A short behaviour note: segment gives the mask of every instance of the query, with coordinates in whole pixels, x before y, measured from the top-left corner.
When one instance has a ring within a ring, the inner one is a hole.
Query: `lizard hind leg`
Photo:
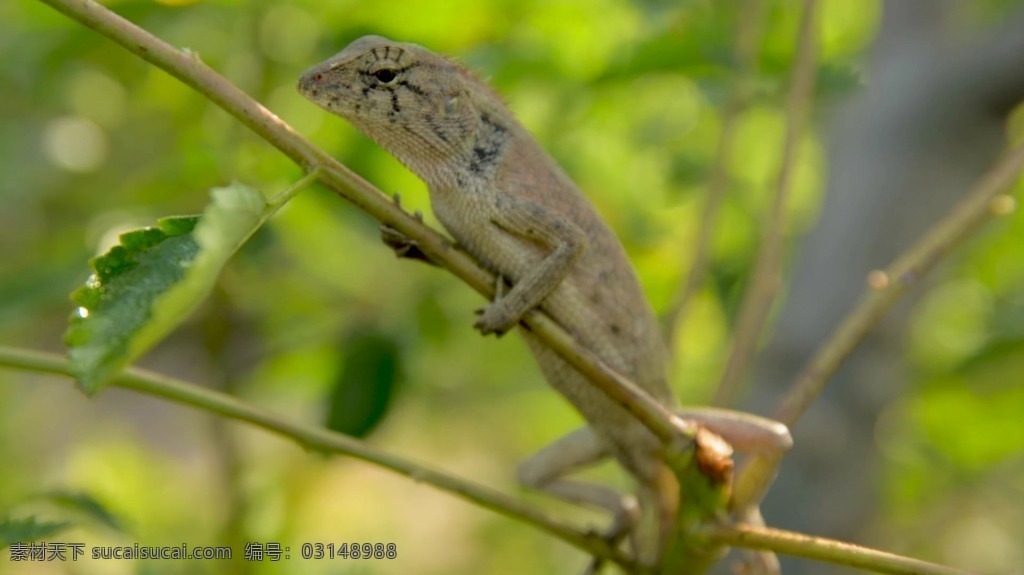
[[[516,468],[520,485],[544,491],[559,499],[584,506],[608,511],[612,516],[612,524],[603,536],[614,546],[627,534],[632,532],[640,517],[639,505],[635,497],[602,485],[563,478],[573,472],[595,464],[611,455],[606,445],[590,427],[583,427],[558,439],[524,461]],[[596,573],[601,561],[595,558],[585,573]]]

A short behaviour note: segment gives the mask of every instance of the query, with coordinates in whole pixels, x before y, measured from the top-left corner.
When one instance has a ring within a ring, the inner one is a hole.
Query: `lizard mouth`
[[[320,89],[324,76],[318,65],[304,73],[299,79],[297,84],[297,88],[300,93],[308,97],[310,96],[314,97],[319,95]]]

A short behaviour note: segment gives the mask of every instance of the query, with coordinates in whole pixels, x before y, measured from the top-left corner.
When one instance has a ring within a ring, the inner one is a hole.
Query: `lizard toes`
[[[409,238],[394,228],[386,224],[381,224],[379,227],[382,241],[388,246],[401,245],[411,242]]]
[[[479,316],[474,323],[474,327],[483,335],[487,335],[493,333],[500,337],[510,329],[514,325],[515,321],[509,321],[499,316],[502,314],[495,313],[492,307],[488,307],[475,310],[475,313]]]
[[[392,250],[398,259],[409,259],[420,260],[430,264],[437,265],[434,261],[421,250],[417,241],[412,239],[394,228],[386,224],[380,224],[380,235],[382,242]]]
[[[483,315],[474,322],[474,328],[478,330],[484,336],[488,335],[492,333],[496,333],[496,329],[492,326],[488,322],[484,321]]]

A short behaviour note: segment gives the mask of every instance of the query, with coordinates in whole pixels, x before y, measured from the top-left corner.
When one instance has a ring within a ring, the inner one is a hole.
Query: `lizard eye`
[[[373,73],[373,76],[379,81],[384,84],[388,84],[392,82],[397,76],[397,74],[393,69],[383,68]]]

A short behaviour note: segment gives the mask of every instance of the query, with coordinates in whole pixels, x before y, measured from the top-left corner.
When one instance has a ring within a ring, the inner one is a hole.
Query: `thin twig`
[[[970,194],[911,248],[883,271],[869,274],[869,290],[855,309],[840,325],[829,340],[830,345],[824,346],[801,372],[785,399],[775,413],[776,419],[792,426],[819,394],[828,380],[891,306],[960,243],[989,219],[1008,213],[1007,207],[1013,205],[1012,198],[999,196],[1003,191],[1014,183],[1024,168],[1024,145],[1011,152],[980,180]]]
[[[294,441],[307,448],[350,456],[390,470],[419,482],[425,483],[503,515],[536,527],[590,554],[617,563],[630,573],[649,575],[651,570],[635,563],[601,536],[569,525],[497,491],[376,449],[348,436],[323,429],[288,421],[224,393],[138,368],[128,368],[114,378],[109,385],[161,398],[257,426]],[[769,528],[746,525],[733,526],[711,524],[691,530],[694,536],[706,539],[705,543],[768,550],[835,563],[867,568],[888,573],[915,573],[923,575],[961,575],[965,572],[831,540]],[[67,360],[60,355],[28,349],[0,346],[0,366],[33,372],[72,377]],[[893,565],[915,569],[894,570]]]
[[[1024,144],[1011,150],[976,183],[968,194],[908,250],[885,269],[869,274],[867,291],[800,373],[774,415],[778,421],[793,426],[823,389],[825,384],[893,305],[899,299],[986,221],[1013,211],[1014,202],[1011,197],[999,195],[1014,183],[1024,169]],[[738,475],[734,503],[738,509],[757,504],[774,477],[778,462],[760,456]]]
[[[781,285],[782,256],[787,219],[786,214],[795,166],[812,104],[815,74],[818,58],[818,0],[804,0],[797,47],[797,58],[794,68],[786,106],[787,127],[783,145],[782,158],[771,212],[765,228],[752,278],[742,303],[732,349],[713,401],[713,405],[728,406],[734,401],[756,351],[765,323]]]
[[[129,51],[169,73],[226,111],[308,171],[320,168],[320,182],[352,202],[382,223],[393,228],[414,241],[425,254],[489,299],[494,297],[495,278],[467,253],[454,247],[442,236],[397,206],[381,191],[315,146],[275,115],[200,61],[194,54],[179,50],[91,0],[40,0],[73,19],[103,34]],[[521,324],[582,373],[613,400],[628,410],[666,444],[691,445],[695,427],[674,415],[635,384],[604,363],[597,355],[581,346],[546,314],[535,310],[525,316]]]
[[[249,423],[295,441],[308,448],[351,456],[390,470],[419,482],[425,483],[508,517],[534,526],[588,553],[617,563],[632,573],[638,568],[633,562],[599,535],[576,528],[495,490],[376,449],[348,436],[323,429],[288,421],[227,394],[173,378],[136,368],[128,368],[114,378],[110,385],[132,390]],[[0,366],[72,377],[67,360],[61,356],[45,352],[0,346]]]
[[[719,209],[725,197],[730,179],[731,155],[738,117],[748,103],[764,27],[764,0],[746,0],[746,5],[741,7],[734,48],[735,71],[730,88],[730,92],[721,116],[721,131],[711,172],[692,256],[692,263],[663,321],[664,330],[670,349],[675,349],[675,342],[690,302],[702,286],[708,271],[713,233],[717,226]]]
[[[715,543],[744,548],[769,550],[796,556],[883,573],[898,575],[970,575],[971,572],[892,554],[839,541],[771,528],[748,525],[712,525],[705,528],[703,535]]]

